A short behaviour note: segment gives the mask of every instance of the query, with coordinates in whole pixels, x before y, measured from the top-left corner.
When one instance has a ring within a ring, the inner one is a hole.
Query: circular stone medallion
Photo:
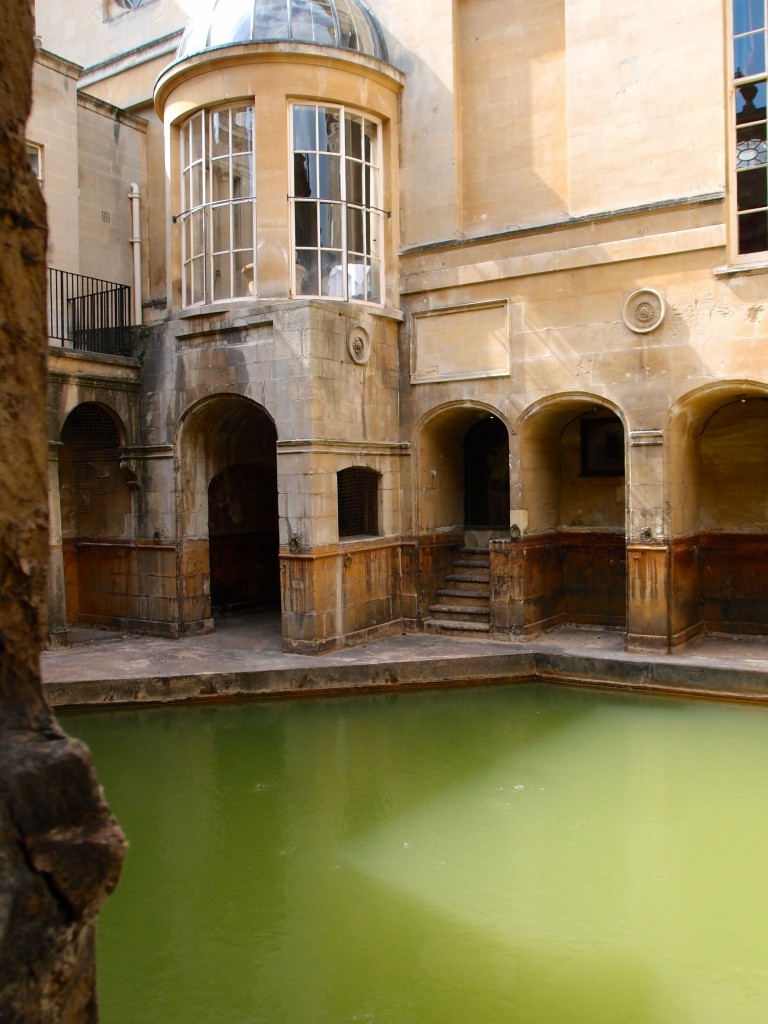
[[[665,316],[665,305],[662,296],[656,291],[652,289],[640,289],[630,294],[625,302],[623,310],[623,319],[627,327],[638,333],[647,333],[659,326]]]
[[[352,360],[359,365],[364,365],[369,360],[371,344],[368,333],[362,326],[356,325],[350,330],[347,340],[347,350]]]

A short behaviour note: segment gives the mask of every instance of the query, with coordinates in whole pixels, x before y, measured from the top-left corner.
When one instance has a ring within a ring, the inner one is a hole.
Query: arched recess
[[[670,635],[675,646],[704,631],[750,634],[768,634],[768,595],[764,583],[768,560],[768,385],[750,381],[731,381],[692,391],[677,401],[670,411],[667,453],[672,546],[671,563],[672,589]]]
[[[131,536],[134,532],[132,482],[121,470],[121,448],[125,435],[124,425],[113,411],[99,404],[89,402],[77,405],[67,417],[62,427],[59,460],[59,490],[67,617],[70,623],[102,625],[116,624],[135,617]]]
[[[626,625],[625,458],[626,441],[623,422],[616,409],[595,395],[565,394],[534,405],[523,414],[519,423],[521,506],[526,514],[525,532],[520,542],[525,548],[524,608],[521,617],[527,633],[561,623],[622,626]]]
[[[450,531],[463,532],[467,527],[507,533],[509,528],[509,436],[507,426],[497,411],[487,406],[462,404],[448,406],[432,412],[422,423],[416,434],[417,464],[418,522],[420,534]]]
[[[277,434],[273,421],[263,408],[248,399],[237,395],[219,395],[204,400],[186,414],[178,431],[179,472],[177,505],[180,547],[182,627],[193,628],[215,615],[236,609],[279,607],[279,560],[276,450]]]
[[[509,536],[510,513],[509,436],[507,425],[496,409],[485,405],[463,403],[447,405],[431,411],[419,424],[414,434],[417,538],[417,572],[414,577],[414,595],[418,616],[425,618],[449,576],[455,572],[455,560],[463,548],[488,549],[490,539]]]

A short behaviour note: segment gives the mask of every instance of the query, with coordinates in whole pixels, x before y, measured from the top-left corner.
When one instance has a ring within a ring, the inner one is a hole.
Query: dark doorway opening
[[[276,467],[251,463],[229,466],[214,477],[209,486],[209,549],[213,615],[235,611],[276,607],[280,604],[277,490]]]
[[[476,424],[466,433],[464,443],[465,475],[465,527],[475,529],[507,529],[509,525],[510,489],[509,466],[509,439],[506,427],[497,417],[489,416]]]

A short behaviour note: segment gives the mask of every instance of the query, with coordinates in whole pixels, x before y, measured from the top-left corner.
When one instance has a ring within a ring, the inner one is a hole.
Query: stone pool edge
[[[310,666],[152,675],[121,679],[112,678],[61,682],[43,682],[47,702],[56,710],[184,704],[317,695],[337,695],[465,685],[490,685],[532,680],[566,685],[611,688],[690,697],[768,702],[768,673],[763,669],[701,661],[638,660],[619,657],[528,651],[513,653],[343,665],[318,662]]]

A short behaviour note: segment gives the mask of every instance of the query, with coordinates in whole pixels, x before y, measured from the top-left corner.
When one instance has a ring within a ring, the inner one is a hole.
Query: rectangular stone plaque
[[[509,304],[506,299],[443,308],[412,314],[412,344],[411,383],[423,383],[509,375],[510,366],[510,343]]]

